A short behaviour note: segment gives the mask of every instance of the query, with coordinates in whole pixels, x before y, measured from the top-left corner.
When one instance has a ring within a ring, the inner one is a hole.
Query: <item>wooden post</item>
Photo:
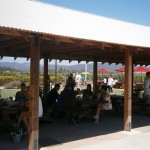
[[[55,59],[55,85],[57,82],[57,59]]]
[[[124,130],[127,131],[131,131],[132,126],[131,117],[132,108],[131,110],[132,91],[132,51],[128,49],[129,50],[125,50],[125,84],[124,91],[125,95],[124,100]]]
[[[44,86],[43,97],[43,103],[44,113],[46,110],[46,102],[47,96],[49,89],[50,85],[48,85],[48,59],[46,56],[44,59],[44,79],[43,84],[44,82],[43,88]],[[49,86],[49,87],[48,88],[48,86]]]
[[[85,76],[84,85],[86,85],[87,81],[87,62],[85,65]]]
[[[38,114],[39,108],[38,110],[39,104],[39,70],[40,52],[40,46],[39,37],[35,35],[32,35],[30,39],[30,55],[31,59],[30,66],[30,98],[31,102],[30,109],[29,126],[30,130],[29,137],[29,150],[38,150],[38,146],[39,130],[39,119]]]
[[[95,93],[96,92],[97,80],[97,60],[94,60],[93,67],[93,92]]]

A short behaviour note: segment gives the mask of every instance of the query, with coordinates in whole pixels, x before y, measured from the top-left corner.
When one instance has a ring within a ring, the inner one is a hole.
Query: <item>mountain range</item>
[[[5,72],[8,68],[8,71],[10,71],[9,69],[11,68],[12,69],[25,72],[29,72],[30,70],[30,63],[25,63],[9,62],[1,62],[0,65],[1,68],[5,68]],[[67,71],[75,71],[84,72],[85,70],[85,64],[78,64],[76,65],[59,65],[57,66],[57,70],[61,69],[60,68]],[[98,67],[97,67],[98,69],[103,68],[104,68],[110,71],[111,72],[118,68],[122,67],[122,64],[117,64],[119,65],[114,64],[110,64],[110,66],[108,63],[102,64],[103,63],[98,63]],[[88,63],[87,66],[87,71],[89,72],[93,72],[93,63]],[[48,66],[50,70],[55,70],[55,64],[49,64]],[[40,71],[42,72],[44,67],[43,64],[40,64]]]

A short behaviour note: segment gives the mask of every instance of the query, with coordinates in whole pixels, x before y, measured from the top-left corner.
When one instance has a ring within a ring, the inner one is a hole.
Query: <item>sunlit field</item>
[[[14,98],[15,98],[15,96],[16,92],[20,90],[21,89],[2,89],[0,92],[1,93],[1,97],[4,98],[9,98],[10,96]],[[113,89],[113,92],[117,95],[122,95],[122,92],[125,90],[121,89]],[[62,89],[61,88],[61,90],[62,90]]]

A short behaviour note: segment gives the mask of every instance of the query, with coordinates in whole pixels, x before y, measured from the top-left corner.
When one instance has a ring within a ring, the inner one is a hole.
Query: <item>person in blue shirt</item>
[[[27,100],[26,85],[25,83],[21,83],[21,91],[19,91],[16,93],[15,100],[19,102],[20,103],[25,103]]]

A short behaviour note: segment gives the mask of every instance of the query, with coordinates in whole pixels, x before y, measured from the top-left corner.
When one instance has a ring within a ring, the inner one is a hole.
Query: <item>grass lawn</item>
[[[4,98],[9,98],[10,96],[14,98],[17,91],[21,90],[19,89],[2,89],[1,92],[1,97]],[[117,94],[115,95],[122,95],[122,91],[123,93],[124,89],[113,89],[113,92]]]
[[[1,92],[1,97],[4,98],[9,98],[10,96],[14,98],[16,94],[16,92],[20,90],[21,89],[2,89]]]
[[[124,89],[114,89],[113,87],[113,92],[117,94],[115,95],[122,95],[122,94],[124,91]]]

